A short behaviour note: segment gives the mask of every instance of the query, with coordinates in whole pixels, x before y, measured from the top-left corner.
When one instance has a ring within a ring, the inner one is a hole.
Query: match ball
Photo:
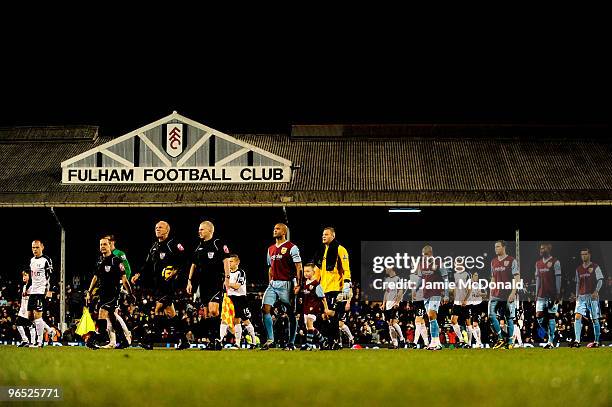
[[[168,280],[171,277],[175,270],[173,266],[166,266],[162,271],[162,275],[164,279]]]

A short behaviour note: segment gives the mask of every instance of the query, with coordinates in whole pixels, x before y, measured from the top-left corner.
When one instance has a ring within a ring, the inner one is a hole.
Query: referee
[[[92,297],[92,293],[95,286],[99,285],[98,291],[100,296],[98,318],[98,326],[101,337],[106,333],[109,339],[107,344],[101,347],[104,348],[114,349],[117,345],[117,333],[123,333],[124,337],[119,336],[120,340],[119,347],[123,348],[129,346],[127,335],[126,335],[115,311],[118,305],[119,297],[119,288],[116,281],[121,281],[123,286],[132,299],[132,290],[128,281],[125,275],[125,268],[120,258],[116,256],[112,253],[109,239],[104,237],[99,240],[101,256],[96,266],[96,270],[86,294],[86,300],[88,304]],[[101,346],[92,339],[88,342],[88,346],[95,349]]]
[[[142,286],[153,289],[155,302],[155,318],[150,331],[161,333],[165,327],[170,331],[173,326],[177,335],[180,339],[177,349],[184,349],[189,347],[189,343],[185,335],[184,323],[177,314],[174,305],[175,282],[178,274],[184,265],[185,250],[182,244],[176,239],[169,237],[170,231],[170,225],[164,221],[160,221],[155,226],[155,234],[157,241],[152,245],[141,271],[132,276],[132,283],[136,283],[142,276]],[[143,342],[143,348],[152,349],[152,339],[150,335]]]
[[[225,276],[230,274],[229,260],[230,256],[230,251],[225,241],[214,236],[215,229],[213,223],[209,221],[205,221],[199,224],[198,233],[200,240],[193,254],[186,291],[190,295],[199,288],[201,301],[208,305],[205,323],[205,332],[207,332],[210,343],[209,350],[221,350],[222,346],[220,313],[220,305],[222,301],[224,291],[223,286]]]

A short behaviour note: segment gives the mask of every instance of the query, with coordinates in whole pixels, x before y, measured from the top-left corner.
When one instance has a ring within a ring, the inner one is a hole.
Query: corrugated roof
[[[473,138],[494,137],[499,139],[504,137],[513,138],[521,137],[556,138],[554,139],[583,137],[585,132],[592,136],[608,136],[608,127],[603,125],[545,125],[523,124],[329,124],[327,125],[292,125],[291,137],[325,138],[342,137],[364,137],[377,138],[404,137],[443,138]]]
[[[24,141],[52,142],[69,141],[94,141],[98,135],[98,126],[39,126],[37,127],[22,127],[0,128],[0,142],[5,142],[12,143]]]
[[[83,141],[47,143],[24,141],[0,144],[0,153],[4,168],[0,178],[0,205],[19,205],[28,203],[66,205],[74,204],[127,205],[133,204],[216,205],[260,204],[264,205],[337,204],[354,204],[359,205],[409,203],[426,205],[445,204],[500,204],[589,202],[609,204],[612,200],[612,145],[609,139],[590,139],[488,138],[468,138],[460,137],[436,139],[417,137],[370,138],[359,137],[319,138],[247,134],[233,137],[290,160],[297,166],[291,182],[284,184],[224,184],[62,185],[60,162],[110,140],[99,137]],[[31,130],[33,141],[44,137]]]

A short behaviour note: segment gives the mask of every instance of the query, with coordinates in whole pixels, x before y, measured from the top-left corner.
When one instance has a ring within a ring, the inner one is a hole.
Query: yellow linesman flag
[[[75,331],[78,335],[82,336],[90,332],[95,331],[95,323],[93,320],[87,307],[83,307],[83,314]]]
[[[222,307],[222,321],[226,323],[233,334],[234,334],[234,325],[233,321],[235,316],[235,310],[234,305],[229,296],[225,292]]]

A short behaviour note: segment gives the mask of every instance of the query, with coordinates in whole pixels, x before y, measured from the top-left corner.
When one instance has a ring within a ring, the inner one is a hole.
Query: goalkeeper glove
[[[338,294],[337,299],[337,301],[349,301],[352,297],[352,293],[350,280],[344,283],[342,292]]]
[[[343,289],[343,294],[346,296],[350,295],[351,289],[351,283],[349,282],[344,282]]]

